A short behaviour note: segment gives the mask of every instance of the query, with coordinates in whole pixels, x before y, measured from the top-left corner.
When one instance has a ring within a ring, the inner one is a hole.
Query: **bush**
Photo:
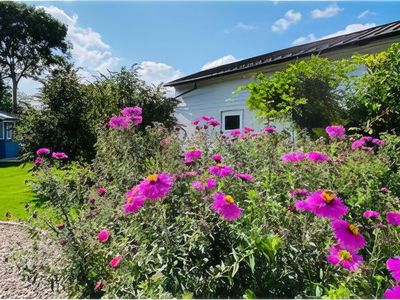
[[[50,225],[56,238],[63,244],[64,253],[70,262],[56,278],[64,282],[71,297],[141,298],[180,297],[213,298],[233,298],[356,297],[367,298],[380,297],[394,282],[385,267],[385,261],[400,252],[397,236],[399,229],[384,220],[386,212],[399,210],[398,187],[398,171],[391,167],[392,156],[380,140],[350,136],[340,139],[321,138],[315,141],[301,135],[295,145],[286,133],[250,132],[225,136],[200,126],[193,139],[181,143],[177,137],[162,126],[148,127],[143,131],[131,127],[118,129],[106,128],[100,133],[96,148],[97,154],[94,163],[88,166],[64,165],[47,158],[37,170],[33,187],[49,200],[63,226]],[[334,266],[327,262],[328,249],[337,242],[327,219],[318,217],[314,213],[298,211],[299,205],[287,192],[302,188],[312,192],[320,189],[331,190],[342,199],[350,211],[343,218],[356,225],[368,243],[358,252],[366,261],[352,272],[339,266]],[[145,194],[143,180],[151,186],[163,171],[171,175],[174,185],[163,187],[161,199],[146,201],[136,213],[126,214],[122,205],[132,203],[141,206],[142,196],[126,192],[140,183],[140,188]],[[242,212],[238,219],[231,198],[223,198],[233,210],[230,214],[212,207],[217,191],[232,196]],[[220,154],[224,165],[234,168],[234,174],[219,178],[210,167],[221,168],[218,157],[210,158],[214,154]],[[216,189],[201,191],[193,188],[193,180],[203,181],[207,178],[217,179]],[[311,152],[322,151],[309,155],[307,160],[299,153],[300,162],[283,162],[281,157],[291,151]],[[365,210],[378,210],[382,215],[376,219],[362,217]]]
[[[92,83],[83,84],[76,71],[71,66],[67,66],[63,69],[57,69],[49,77],[44,84],[39,99],[43,104],[43,108],[39,110],[29,108],[25,110],[16,129],[16,139],[22,144],[22,152],[31,159],[31,154],[37,149],[44,146],[56,150],[61,149],[68,154],[71,159],[89,161],[94,158],[96,152],[94,146],[97,140],[97,133],[99,129],[106,125],[106,121],[110,115],[115,114],[123,107],[141,105],[145,121],[138,129],[142,130],[155,122],[163,124],[167,129],[172,129],[176,122],[173,112],[177,104],[177,100],[167,98],[164,91],[161,87],[150,86],[138,78],[135,66],[130,70],[123,68],[118,72],[102,75]]]

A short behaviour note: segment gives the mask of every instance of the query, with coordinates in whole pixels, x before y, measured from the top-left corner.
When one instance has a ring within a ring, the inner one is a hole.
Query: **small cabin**
[[[9,113],[4,112],[0,111],[0,159],[4,159],[15,158],[19,155],[20,146],[17,142],[13,140],[14,136],[14,131],[15,125],[18,120],[16,116]]]

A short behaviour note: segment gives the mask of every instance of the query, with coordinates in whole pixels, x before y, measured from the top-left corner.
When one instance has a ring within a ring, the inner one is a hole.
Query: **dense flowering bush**
[[[69,262],[57,276],[65,285],[71,296],[90,297],[192,297],[214,298],[269,297],[290,298],[297,297],[366,298],[398,296],[400,244],[398,240],[400,213],[398,170],[392,165],[393,157],[385,148],[391,146],[391,138],[384,141],[375,138],[346,136],[344,128],[337,126],[326,128],[329,138],[312,141],[300,135],[294,144],[286,133],[278,133],[271,126],[257,133],[251,128],[225,135],[215,132],[213,117],[205,116],[194,122],[198,128],[194,138],[181,142],[176,134],[161,127],[148,128],[145,132],[135,132],[135,120],[128,116],[140,116],[139,108],[125,108],[118,117],[128,119],[128,126],[112,117],[107,128],[100,132],[95,162],[88,166],[67,166],[59,161],[49,163],[48,153],[37,154],[46,161],[36,168],[33,186],[55,208],[57,219],[51,227]],[[354,147],[354,143],[361,140],[361,146]]]

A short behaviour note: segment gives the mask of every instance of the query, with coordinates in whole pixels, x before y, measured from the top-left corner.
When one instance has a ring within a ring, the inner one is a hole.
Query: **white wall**
[[[288,63],[281,63],[250,71],[208,79],[197,81],[197,88],[178,98],[182,102],[176,110],[176,115],[179,123],[185,126],[185,128],[189,135],[193,133],[195,129],[191,122],[197,119],[204,115],[215,117],[221,124],[221,115],[223,111],[236,110],[243,110],[243,126],[251,127],[258,130],[264,127],[262,120],[256,117],[254,113],[249,111],[246,104],[246,100],[248,93],[246,90],[238,94],[234,93],[239,86],[244,85],[254,80],[255,75],[262,72],[268,75],[285,67]],[[322,56],[336,59],[350,57],[355,53],[372,53],[384,50],[395,40],[387,40],[354,49],[348,49],[330,53]],[[180,85],[175,87],[175,97],[194,88],[194,83]],[[274,123],[278,130],[285,128],[289,128],[290,124],[278,123]],[[353,74],[360,75],[366,70],[363,66]]]

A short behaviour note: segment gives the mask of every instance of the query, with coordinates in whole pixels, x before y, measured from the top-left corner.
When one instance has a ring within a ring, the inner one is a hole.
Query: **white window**
[[[231,111],[223,111],[222,114],[222,131],[224,132],[239,129],[241,130],[243,126],[243,110],[233,110]]]
[[[3,140],[4,139],[4,135],[3,122],[0,122],[0,140]]]
[[[5,126],[5,131],[6,139],[12,139],[14,135],[14,123],[6,123],[4,124]]]

